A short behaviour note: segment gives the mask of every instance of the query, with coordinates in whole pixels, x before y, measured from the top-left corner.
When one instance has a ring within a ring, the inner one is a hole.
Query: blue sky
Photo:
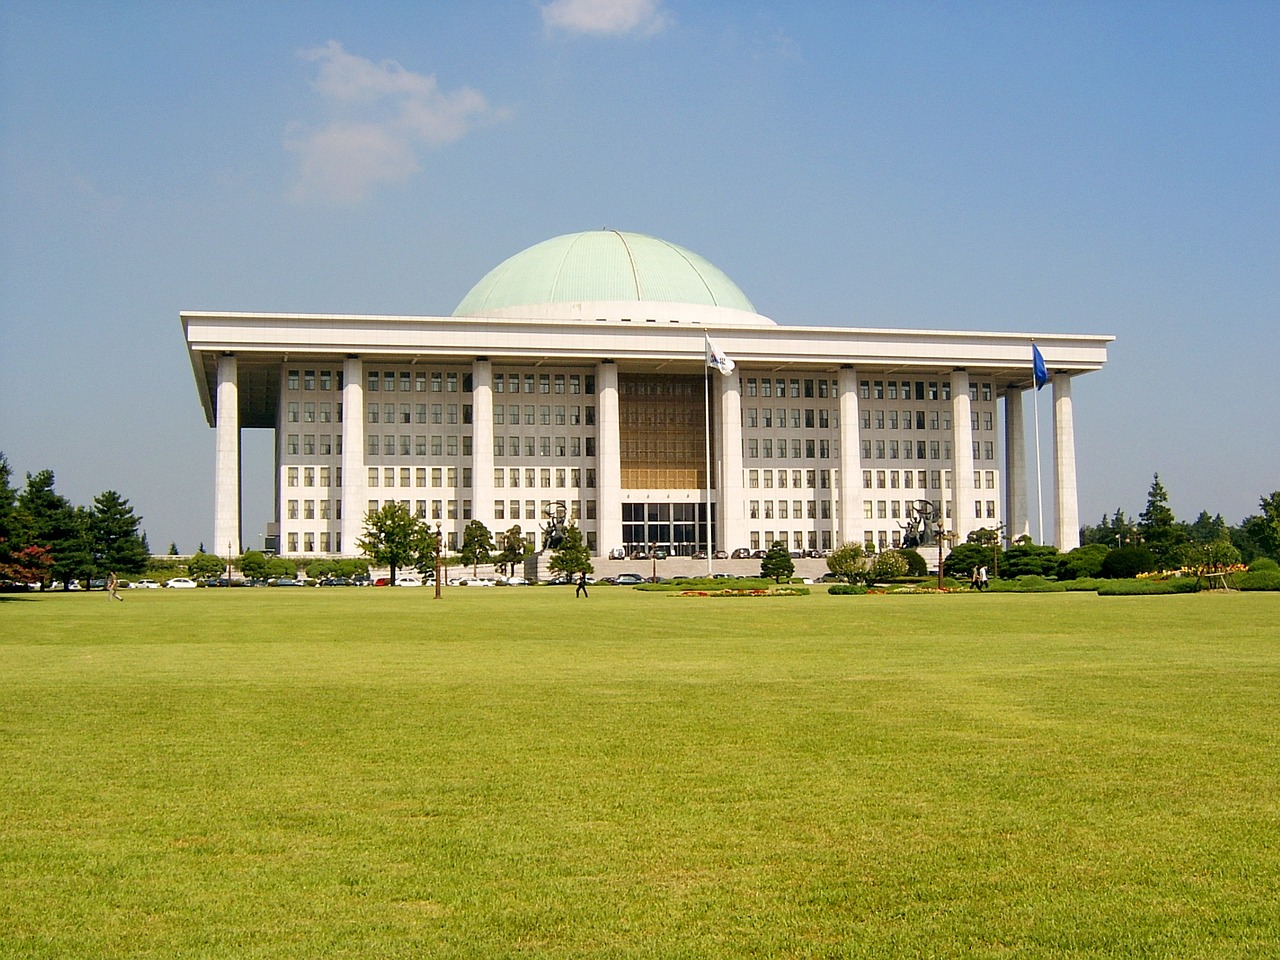
[[[1280,483],[1280,57],[1280,4],[1260,3],[733,3],[672,0],[496,0],[462,3],[327,2],[89,3],[0,0],[0,445],[18,476],[52,467],[59,491],[79,504],[110,488],[131,499],[157,551],[174,541],[186,552],[211,536],[213,433],[204,422],[179,326],[180,309],[446,315],[489,268],[524,247],[557,234],[605,226],[657,235],[698,252],[730,274],[764,314],[783,324],[1106,333],[1117,336],[1107,367],[1074,383],[1081,520],[1118,508],[1137,514],[1157,470],[1184,520],[1204,509],[1237,523]],[[246,547],[269,515],[268,438],[246,432]]]

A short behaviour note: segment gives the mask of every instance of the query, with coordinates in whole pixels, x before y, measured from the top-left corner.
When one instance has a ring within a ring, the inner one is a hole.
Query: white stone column
[[[726,376],[715,372],[708,372],[714,383],[718,381],[718,419],[719,429],[717,461],[720,467],[716,500],[719,537],[710,548],[728,551],[747,544],[747,530],[743,498],[743,478],[741,382],[737,368]],[[714,461],[711,469],[717,469]]]
[[[1076,475],[1073,416],[1070,373],[1057,373],[1052,376],[1053,398],[1054,459],[1055,493],[1054,544],[1063,553],[1079,546],[1079,514]]]
[[[836,533],[836,545],[861,544],[865,527],[861,463],[858,384],[855,368],[843,365],[838,372],[839,406],[840,415],[839,436],[840,449],[839,462],[840,475],[839,482],[838,527]]]
[[[950,376],[952,408],[952,529],[956,535],[956,543],[965,543],[968,533],[983,526],[983,521],[975,517],[974,498],[971,405],[969,376],[966,370],[958,369],[952,372]]]
[[[611,548],[622,546],[622,493],[618,377],[617,365],[607,359],[597,365],[597,487],[596,491],[598,524],[597,551],[604,557]]]
[[[215,465],[214,541],[210,552],[224,557],[228,554],[239,555],[242,549],[241,510],[241,450],[238,399],[238,370],[237,359],[232,353],[218,357],[215,410],[216,437]]]
[[[361,555],[357,543],[363,536],[365,515],[367,510],[365,452],[363,363],[359,356],[350,356],[343,362],[344,380],[342,395],[343,409],[342,435],[343,439],[341,501],[342,505],[341,536],[341,555],[352,557]]]
[[[1011,543],[1024,536],[1030,536],[1029,515],[1027,492],[1025,423],[1023,401],[1024,390],[1015,386],[1009,386],[1004,393],[1005,425],[1005,463],[1004,476],[1006,539]]]
[[[472,414],[472,517],[482,522],[490,531],[495,533],[493,510],[494,499],[493,406],[492,373],[491,363],[487,357],[476,357],[472,367],[473,407]]]

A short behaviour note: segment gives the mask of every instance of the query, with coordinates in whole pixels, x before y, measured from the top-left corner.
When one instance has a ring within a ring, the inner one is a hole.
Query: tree
[[[1103,560],[1113,548],[1104,543],[1092,543],[1074,549],[1059,557],[1057,575],[1060,580],[1073,580],[1083,578],[1095,578],[1101,575]]]
[[[1246,518],[1240,525],[1243,531],[1264,555],[1272,559],[1280,560],[1280,491],[1275,491],[1260,499],[1260,514]]]
[[[178,548],[175,542],[171,542],[168,551],[168,556],[178,556],[179,554]]]
[[[1156,569],[1156,560],[1152,552],[1142,545],[1133,545],[1110,550],[1103,560],[1100,573],[1102,577],[1116,579],[1132,578],[1141,573],[1149,572]]]
[[[1081,547],[1093,544],[1105,544],[1110,548],[1137,541],[1137,528],[1125,515],[1123,510],[1117,509],[1109,520],[1105,515],[1096,527],[1085,526],[1081,528]]]
[[[459,555],[462,562],[473,567],[473,577],[477,572],[477,568],[480,563],[489,563],[495,548],[492,535],[483,522],[477,519],[473,519],[464,527],[462,544],[459,550]]]
[[[594,572],[589,553],[581,532],[575,524],[565,527],[561,543],[553,550],[549,565],[550,571],[571,577],[577,574],[589,574]]]
[[[88,541],[86,517],[54,490],[55,479],[53,471],[45,469],[33,474],[28,473],[24,490],[16,497],[13,519],[18,532],[16,539],[26,546],[43,546],[54,561],[49,573],[51,579],[68,586],[70,581],[91,573],[93,560]]]
[[[1153,555],[1160,569],[1173,569],[1180,566],[1180,548],[1187,540],[1186,532],[1177,522],[1174,514],[1168,505],[1168,495],[1156,472],[1148,495],[1147,504],[1139,519],[1138,530],[1143,542]]]
[[[761,577],[774,579],[776,583],[780,583],[781,579],[793,576],[795,568],[786,543],[781,541],[773,541],[761,563]]]
[[[111,572],[138,574],[144,570],[149,557],[145,542],[138,532],[141,520],[135,516],[129,502],[114,491],[108,490],[97,496],[92,509],[89,526],[98,573]]]
[[[998,529],[986,528],[980,528],[969,533],[967,537],[967,542],[979,545],[987,548],[987,556],[981,565],[987,565],[990,569],[993,576],[998,575],[1006,553],[1000,547],[1000,535]]]
[[[927,562],[923,556],[915,549],[911,548],[904,548],[898,551],[902,557],[906,560],[908,568],[906,575],[910,577],[924,577],[928,575],[928,567]]]
[[[964,581],[969,581],[975,568],[991,565],[991,548],[980,544],[972,543],[963,543],[955,546],[944,560],[943,569],[945,576]]]
[[[248,550],[237,560],[237,567],[245,577],[253,579],[265,578],[267,574],[267,559],[261,551],[255,550]]]
[[[424,523],[413,516],[406,505],[392,501],[384,504],[380,509],[369,511],[365,519],[364,535],[356,544],[374,564],[388,566],[390,570],[390,582],[394,585],[398,569],[406,567],[422,568],[435,565],[436,536],[428,531]]]
[[[847,583],[855,583],[860,581],[867,565],[867,552],[863,543],[849,543],[843,545],[832,552],[826,559],[828,570],[843,581]]]
[[[498,535],[497,540],[498,553],[494,559],[496,564],[507,574],[513,574],[516,566],[521,563],[532,553],[533,549],[522,532],[521,528],[518,524],[513,526],[505,532]]]
[[[1059,553],[1056,547],[1049,545],[1039,545],[1028,542],[1020,542],[1005,552],[1001,571],[1001,575],[1011,578],[1027,575],[1051,576],[1056,574]]]
[[[1231,566],[1240,562],[1240,554],[1225,535],[1221,539],[1210,542],[1193,542],[1185,545],[1182,549],[1182,560],[1183,566],[1190,569],[1201,579],[1208,574],[1222,572]]]
[[[1207,511],[1202,510],[1195,521],[1187,526],[1187,532],[1190,542],[1194,544],[1206,544],[1229,539],[1227,525],[1220,514],[1211,518]]]
[[[206,578],[220,576],[224,571],[227,562],[224,558],[201,551],[191,557],[187,565],[189,575],[194,578]]]
[[[907,575],[908,569],[908,561],[898,550],[887,550],[877,554],[871,564],[868,574],[868,587],[877,582],[884,582],[899,579]]]

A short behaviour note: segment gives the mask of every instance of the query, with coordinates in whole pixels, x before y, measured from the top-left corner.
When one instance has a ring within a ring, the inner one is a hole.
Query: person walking
[[[113,571],[109,573],[107,581],[108,597],[123,602],[123,598],[118,593],[119,582],[116,575]]]
[[[585,572],[579,573],[579,576],[575,592],[575,598],[580,595],[585,597],[589,597],[587,589],[587,580]]]
[[[971,572],[971,589],[976,590],[980,590],[979,573],[978,568],[976,565]]]
[[[986,566],[984,565],[978,569],[978,587],[980,591],[985,591],[988,586],[988,572]]]

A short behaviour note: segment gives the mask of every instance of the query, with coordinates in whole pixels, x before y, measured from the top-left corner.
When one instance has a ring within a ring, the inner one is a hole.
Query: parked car
[[[197,587],[197,583],[192,579],[184,577],[176,577],[166,581],[163,587],[174,589],[193,589]]]
[[[480,577],[464,577],[457,581],[458,585],[470,587],[493,587],[497,584],[492,578]]]
[[[722,550],[718,550],[713,553],[713,559],[717,560],[721,560],[728,559],[729,555],[727,551]]]
[[[304,586],[302,582],[294,578],[286,577],[282,577],[269,582],[269,586],[280,587],[297,587]]]
[[[619,585],[635,585],[645,582],[645,578],[639,574],[635,573],[624,573],[618,575],[615,579],[615,583]]]
[[[395,586],[405,587],[414,586],[419,587],[423,585],[423,581],[422,577],[416,574],[404,574],[397,576]]]
[[[737,548],[732,552],[732,559],[747,559],[751,557],[751,552],[748,548],[743,547]]]
[[[134,582],[129,585],[129,589],[159,589],[161,585],[152,579],[145,578]]]
[[[608,559],[613,560],[624,560],[627,556],[625,548],[619,547],[615,547],[608,552]]]
[[[497,580],[497,585],[502,586],[526,586],[530,584],[529,580],[522,576],[514,575]]]

